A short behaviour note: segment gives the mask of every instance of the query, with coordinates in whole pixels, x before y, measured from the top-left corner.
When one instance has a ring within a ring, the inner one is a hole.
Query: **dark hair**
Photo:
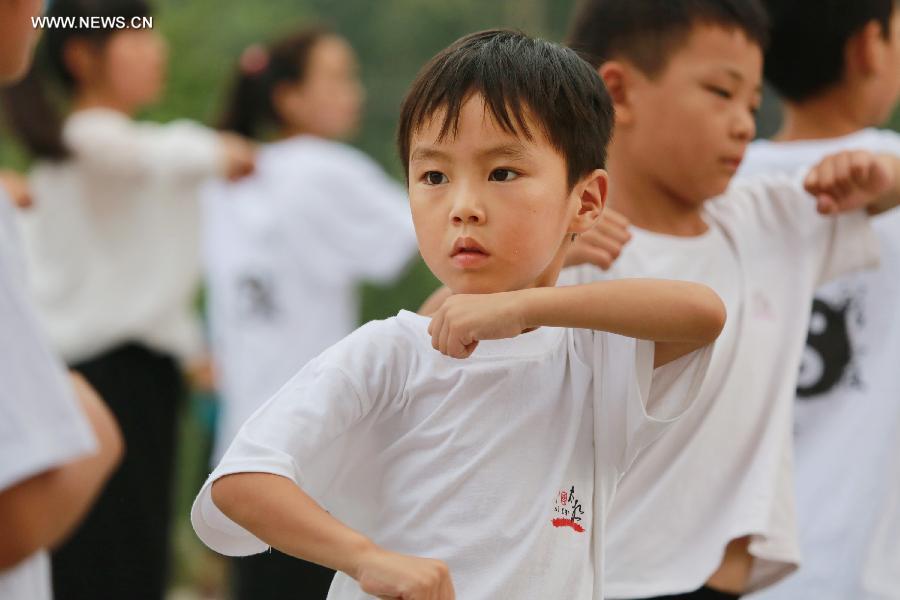
[[[227,105],[219,125],[221,129],[233,131],[247,137],[259,139],[267,126],[282,125],[283,121],[272,101],[273,92],[278,85],[284,82],[302,82],[306,75],[311,51],[322,38],[334,33],[323,25],[306,28],[276,42],[266,49],[261,46],[251,46],[244,51],[238,64],[237,73]]]
[[[551,42],[531,38],[520,32],[508,30],[488,30],[463,37],[437,55],[419,72],[402,104],[397,137],[399,151],[407,177],[411,140],[416,131],[439,110],[445,110],[439,138],[457,133],[460,110],[471,94],[480,94],[497,125],[509,133],[533,139],[528,116],[566,160],[569,186],[593,170],[605,166],[606,150],[613,128],[613,107],[604,84],[596,72],[573,51]]]
[[[876,21],[881,24],[883,35],[888,38],[893,11],[897,8],[897,0],[765,0],[772,21],[771,40],[765,59],[765,76],[774,88],[787,100],[798,102],[808,99],[841,81],[844,75],[846,42],[869,22]]]
[[[696,24],[710,24],[740,30],[751,40],[764,49],[767,43],[768,21],[764,8],[758,0],[585,0],[571,23],[567,43],[595,67],[615,58],[625,58],[650,77],[660,73],[666,66],[669,58],[685,41]]]
[[[29,73],[22,81],[3,92],[3,105],[9,125],[32,153],[42,158],[55,159],[65,158],[68,154],[61,139],[62,119],[58,105],[48,92],[48,79],[53,79],[62,89],[63,95],[70,94],[77,82],[65,63],[65,51],[69,41],[77,39],[86,40],[99,49],[103,49],[110,38],[121,30],[113,27],[91,28],[69,27],[50,27],[44,33],[35,63]],[[126,27],[135,18],[147,17],[152,13],[146,0],[54,0],[47,14],[48,18],[80,18],[99,17],[109,19],[123,17]]]

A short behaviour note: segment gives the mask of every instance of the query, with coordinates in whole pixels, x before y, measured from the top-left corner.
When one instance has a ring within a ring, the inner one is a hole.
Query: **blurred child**
[[[154,30],[55,28],[43,32],[46,55],[71,106],[62,124],[45,97],[37,94],[43,73],[38,71],[9,98],[10,118],[30,149],[40,158],[31,174],[33,206],[20,214],[33,292],[41,319],[55,349],[98,390],[119,421],[129,450],[121,467],[78,533],[53,556],[54,581],[57,598],[161,598],[165,585],[177,405],[183,389],[179,362],[197,354],[200,340],[191,307],[199,276],[199,207],[194,195],[202,181],[214,175],[242,175],[253,166],[249,144],[184,121],[165,126],[132,121],[135,112],[158,98],[164,80],[165,44]],[[49,14],[53,17],[124,16],[127,23],[150,10],[142,0],[55,0]]]
[[[879,269],[842,278],[817,290],[795,404],[796,488],[803,564],[799,572],[757,597],[773,600],[872,600],[897,597],[900,586],[900,509],[891,487],[900,485],[900,379],[895,365],[900,346],[900,213],[893,211],[872,220],[883,255]],[[784,100],[784,125],[774,140],[752,142],[738,174],[793,172],[839,150],[867,150],[900,154],[900,133],[875,128],[887,121],[900,93],[900,11],[896,0],[864,0],[848,3],[823,3],[812,0],[766,0],[772,21],[772,39],[765,58],[765,75]]]
[[[568,280],[583,283],[606,277],[662,276],[706,283],[722,296],[730,316],[712,359],[709,377],[697,403],[669,433],[647,449],[623,478],[609,517],[607,556],[607,594],[614,598],[734,598],[784,577],[798,562],[791,473],[791,408],[813,292],[820,283],[876,262],[877,248],[864,207],[876,212],[892,206],[900,196],[897,158],[864,154],[827,159],[808,175],[806,186],[818,195],[817,202],[800,189],[801,175],[746,182],[712,201],[726,190],[754,133],[754,115],[758,107],[767,24],[763,7],[754,0],[590,0],[574,22],[570,42],[596,65],[616,105],[616,134],[610,150],[611,204],[634,224],[633,238],[607,276],[593,267],[581,268]],[[847,212],[836,217],[816,215],[820,212]],[[822,184],[835,189],[823,194]]]
[[[67,378],[63,366],[44,341],[25,292],[24,268],[13,218],[13,207],[4,196],[5,185],[0,185],[0,332],[0,452],[0,596],[5,600],[52,600],[50,567],[46,550],[59,544],[83,517],[123,453],[121,438],[112,415],[92,389],[78,377]],[[20,76],[28,65],[36,32],[29,19],[42,11],[42,1],[0,0],[0,84],[6,84]]]
[[[570,50],[511,31],[489,31],[466,36],[437,55],[417,77],[402,106],[398,138],[420,251],[432,272],[456,295],[445,302],[431,320],[408,312],[365,325],[312,360],[246,422],[196,499],[191,515],[196,532],[213,549],[235,556],[264,552],[269,546],[337,570],[328,598],[475,599],[602,598],[600,566],[605,512],[617,480],[639,449],[682,413],[705,373],[709,346],[725,319],[720,302],[704,285],[634,279],[567,288],[552,287],[573,237],[595,223],[606,192],[605,148],[612,126],[611,104],[596,73]]]
[[[355,130],[364,96],[353,51],[344,39],[320,27],[298,31],[266,48],[251,45],[241,56],[237,81],[222,125],[226,129],[267,143],[260,150],[255,175],[235,183],[212,183],[204,194],[207,291],[214,358],[222,405],[214,456],[217,463],[242,424],[304,364],[354,330],[359,316],[358,285],[361,280],[386,281],[396,277],[417,251],[405,192],[372,159],[340,141]],[[251,600],[303,597],[324,599],[334,572],[275,552],[234,560],[236,598]]]

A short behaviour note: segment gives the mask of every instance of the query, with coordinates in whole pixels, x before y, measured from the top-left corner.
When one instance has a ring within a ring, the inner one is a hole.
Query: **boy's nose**
[[[735,118],[732,124],[732,135],[739,140],[748,143],[753,140],[755,136],[756,126],[754,115],[748,111],[742,111]]]
[[[450,215],[452,222],[456,224],[483,224],[485,221],[485,213],[479,202],[472,195],[466,194],[462,194],[455,199]]]

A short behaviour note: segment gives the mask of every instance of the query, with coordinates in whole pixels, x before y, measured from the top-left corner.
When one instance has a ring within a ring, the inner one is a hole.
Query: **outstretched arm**
[[[599,330],[656,342],[655,366],[661,366],[714,341],[720,333],[726,319],[725,308],[720,298],[708,286],[679,281],[642,279],[622,279],[575,286],[537,288],[490,294],[450,296],[435,312],[429,328],[435,348],[448,355],[463,359],[472,353],[480,340],[508,338],[541,326],[566,327]]]
[[[292,481],[284,477],[266,473],[237,473],[217,479],[212,486],[212,500],[224,514],[268,544],[286,553],[345,573],[356,580],[364,592],[378,597],[408,600],[453,600],[454,592],[447,566],[440,561],[403,555],[383,550],[363,535],[346,526],[322,508]]]

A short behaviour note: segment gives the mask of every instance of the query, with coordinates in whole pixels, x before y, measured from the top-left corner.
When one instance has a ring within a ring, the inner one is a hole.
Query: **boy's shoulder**
[[[425,348],[431,349],[430,338],[427,331],[429,319],[402,309],[397,315],[385,319],[369,321],[323,352],[321,356],[324,360],[340,362],[351,356],[363,356],[385,360],[420,351]]]
[[[757,140],[751,143],[738,173],[739,178],[761,174],[785,172],[810,167],[826,156],[840,151],[857,149],[878,152],[889,152],[900,153],[900,133],[892,130],[872,128],[866,128],[848,135],[824,139],[789,141],[776,141],[764,139]]]

